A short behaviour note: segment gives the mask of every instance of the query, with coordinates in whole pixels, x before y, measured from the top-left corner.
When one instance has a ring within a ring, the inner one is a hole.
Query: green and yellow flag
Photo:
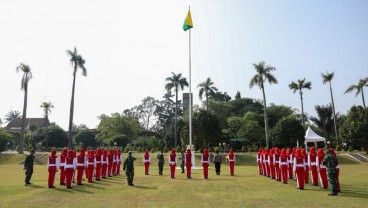
[[[189,10],[183,25],[183,30],[186,31],[189,29],[193,28],[192,18],[191,15],[190,10]]]

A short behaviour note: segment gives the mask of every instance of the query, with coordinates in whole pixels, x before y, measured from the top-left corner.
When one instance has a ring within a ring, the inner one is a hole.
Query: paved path
[[[368,162],[368,158],[367,158],[362,155],[358,153],[349,153],[348,155],[356,160],[360,161],[361,162]]]

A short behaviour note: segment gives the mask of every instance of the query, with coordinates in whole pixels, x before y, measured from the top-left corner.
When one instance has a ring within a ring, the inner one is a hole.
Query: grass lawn
[[[258,175],[255,160],[255,152],[237,156],[237,164],[235,168],[235,176],[230,176],[227,164],[222,164],[222,171],[220,176],[215,175],[214,168],[211,163],[208,180],[202,179],[202,170],[193,170],[192,179],[188,179],[177,170],[177,179],[170,179],[168,166],[166,163],[163,176],[158,176],[157,160],[153,157],[149,176],[143,175],[142,154],[134,154],[137,158],[135,169],[134,187],[127,186],[125,175],[113,177],[91,184],[87,183],[83,186],[75,186],[71,190],[57,184],[55,189],[47,189],[47,169],[45,163],[46,157],[35,164],[32,181],[33,185],[24,187],[24,172],[20,169],[24,166],[15,163],[23,159],[25,155],[12,155],[0,154],[0,207],[138,207],[195,207],[304,207],[367,207],[368,201],[368,163],[359,163],[342,154],[338,156],[341,166],[340,174],[341,192],[337,197],[328,197],[329,190],[325,190],[307,184],[304,191],[297,190],[295,181],[291,181],[287,184],[283,184],[262,176]],[[55,182],[60,178],[58,171]],[[199,157],[197,156],[197,165]]]

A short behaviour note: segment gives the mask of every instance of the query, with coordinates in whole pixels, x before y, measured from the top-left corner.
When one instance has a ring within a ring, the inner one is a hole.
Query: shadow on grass
[[[156,187],[152,187],[142,186],[136,185],[132,187],[134,188],[145,189],[155,190],[158,188]]]
[[[79,186],[77,187],[73,187],[73,189],[61,188],[56,188],[53,190],[66,193],[74,193],[78,192],[90,194],[91,194],[95,193],[84,189],[84,187]]]
[[[34,185],[36,184],[32,184],[27,186],[28,187],[37,189],[40,188],[46,188],[44,186]]]
[[[346,185],[342,187],[342,191],[339,195],[343,197],[350,197],[363,198],[367,199],[368,197],[368,188],[360,188],[362,187],[357,188],[350,185]]]

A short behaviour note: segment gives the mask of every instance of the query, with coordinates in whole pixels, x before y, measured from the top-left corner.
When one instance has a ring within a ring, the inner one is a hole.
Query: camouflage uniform
[[[134,160],[136,160],[136,158],[132,157],[132,153],[130,152],[129,151],[129,155],[124,162],[123,167],[123,169],[126,173],[128,185],[133,186],[134,186],[133,182],[134,174]]]
[[[184,172],[185,168],[185,155],[183,150],[181,153],[181,158],[180,156],[181,162],[181,166],[182,172],[180,173],[184,173],[185,171]]]
[[[26,178],[25,179],[25,186],[28,186],[26,185],[31,184],[30,181],[31,178],[33,173],[33,169],[34,157],[35,151],[33,150],[31,150],[31,154],[26,157],[24,164],[24,168],[23,168],[25,171]]]
[[[164,160],[164,156],[162,152],[162,151],[157,155],[158,163],[159,171],[159,175],[162,175],[163,173]]]
[[[332,192],[328,195],[337,195],[337,182],[336,171],[336,167],[338,164],[338,162],[336,158],[331,152],[332,151],[328,150],[326,151],[326,155],[323,161],[323,165],[325,165],[327,169],[328,178],[332,189]]]

